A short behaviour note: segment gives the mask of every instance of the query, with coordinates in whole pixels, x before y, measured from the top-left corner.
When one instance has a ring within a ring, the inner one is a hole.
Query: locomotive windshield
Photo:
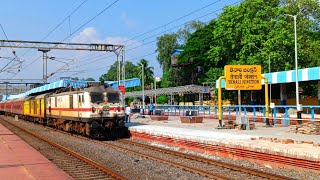
[[[117,93],[109,93],[107,94],[108,102],[113,103],[118,103],[119,101],[119,94]]]
[[[101,93],[95,93],[97,92],[93,93],[91,92],[90,94],[91,98],[91,102],[94,103],[102,103],[103,101],[103,94]]]

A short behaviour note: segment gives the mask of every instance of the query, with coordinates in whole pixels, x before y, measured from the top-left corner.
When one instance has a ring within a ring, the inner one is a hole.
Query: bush
[[[167,103],[167,96],[161,96],[157,97],[157,104],[163,104]]]

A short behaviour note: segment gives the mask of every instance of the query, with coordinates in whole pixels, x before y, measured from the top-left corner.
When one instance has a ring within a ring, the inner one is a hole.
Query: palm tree
[[[154,79],[154,71],[153,73],[154,67],[149,67],[148,65],[148,61],[144,59],[140,59],[137,65],[139,67],[137,67],[138,69],[139,77],[142,77],[142,67],[143,65],[144,75],[144,81],[145,85],[151,85],[153,83]]]

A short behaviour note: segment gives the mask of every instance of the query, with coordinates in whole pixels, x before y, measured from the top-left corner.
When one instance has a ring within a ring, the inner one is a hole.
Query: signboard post
[[[226,90],[260,90],[262,89],[261,76],[261,66],[259,65],[226,65],[225,68],[225,74],[226,82],[225,87],[226,85]]]
[[[222,123],[222,101],[221,82],[224,78],[225,82],[225,89],[228,90],[239,90],[239,94],[240,94],[240,90],[261,90],[262,88],[262,79],[264,79],[265,87],[265,93],[266,115],[266,121],[267,125],[269,125],[269,121],[268,92],[268,79],[265,77],[261,75],[261,66],[259,65],[226,65],[225,68],[225,75],[220,77],[218,80],[218,112],[219,128],[223,128]],[[241,104],[240,102],[239,105]],[[249,123],[248,126],[249,128]]]

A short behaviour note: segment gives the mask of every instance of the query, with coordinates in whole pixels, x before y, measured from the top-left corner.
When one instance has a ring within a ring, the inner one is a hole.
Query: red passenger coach
[[[16,99],[14,100],[7,100],[9,101],[0,102],[0,110],[3,115],[4,113],[4,112],[8,115],[15,114],[19,115],[23,115],[23,101],[24,103],[23,99]]]
[[[13,102],[11,102],[11,109],[12,107],[11,112],[11,113],[21,115],[23,115],[23,106],[24,108],[23,103],[25,102],[21,99],[22,100],[16,100]]]

